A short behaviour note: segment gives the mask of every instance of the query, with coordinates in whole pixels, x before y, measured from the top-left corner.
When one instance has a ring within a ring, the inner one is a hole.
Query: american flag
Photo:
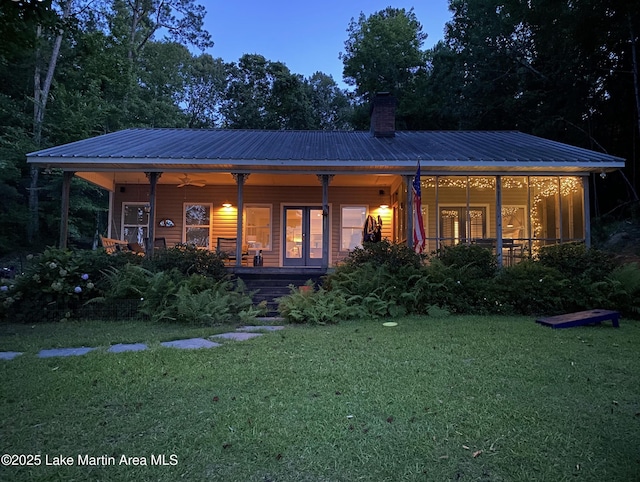
[[[416,253],[422,253],[424,249],[426,239],[422,214],[421,199],[420,168],[420,163],[418,160],[417,171],[412,184],[412,189],[414,202],[413,203],[413,246]]]

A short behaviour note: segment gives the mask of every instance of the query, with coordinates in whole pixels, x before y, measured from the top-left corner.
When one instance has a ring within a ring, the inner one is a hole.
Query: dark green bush
[[[224,260],[218,253],[201,249],[191,246],[184,245],[177,247],[154,251],[153,255],[148,257],[143,257],[145,267],[153,272],[167,271],[172,269],[176,269],[185,276],[189,276],[193,274],[197,274],[210,277],[217,280],[227,279],[228,274],[225,268]]]
[[[606,283],[601,283],[599,287],[602,294],[602,307],[620,311],[623,315],[637,318],[640,317],[640,268],[636,262],[623,265],[615,269],[609,276]]]
[[[140,307],[140,312],[148,317],[153,321],[168,321],[188,324],[207,325],[237,321],[243,323],[247,323],[266,312],[265,303],[254,307],[251,295],[246,292],[244,285],[240,281],[236,284],[226,280],[217,280],[199,275],[192,275],[176,283],[171,273],[159,272],[153,276],[147,292]]]
[[[39,255],[28,258],[24,273],[11,280],[3,281],[0,290],[0,318],[24,322],[55,321],[87,314],[114,311],[102,309],[112,304],[124,303],[131,307],[137,307],[142,297],[147,299],[145,306],[162,308],[161,302],[166,300],[166,293],[172,292],[186,279],[183,295],[210,290],[215,282],[229,279],[222,260],[217,254],[188,247],[158,251],[148,258],[128,252],[120,252],[110,255],[103,250],[64,250],[49,248]],[[225,302],[230,303],[229,310],[235,313],[245,312],[246,295],[241,299],[239,291],[228,289],[234,293]],[[211,286],[204,286],[209,282],[200,280],[205,278],[212,282]]]
[[[497,259],[490,249],[476,245],[459,244],[454,246],[447,246],[441,249],[436,255],[445,266],[451,266],[465,270],[465,277],[482,278],[491,278],[496,274],[498,267]]]
[[[496,296],[503,305],[512,307],[514,312],[526,315],[556,314],[566,312],[567,301],[570,297],[570,281],[556,269],[532,260],[525,260],[511,267],[504,268],[495,279],[496,287]]]
[[[575,278],[580,277],[590,281],[603,281],[618,266],[612,254],[597,250],[588,248],[582,243],[566,243],[542,247],[537,256],[537,260],[543,265],[557,269],[561,274],[568,278]]]
[[[89,262],[90,256],[78,257],[73,251],[48,248],[42,254],[28,258],[25,272],[17,277],[1,293],[4,318],[11,313],[12,321],[25,322],[52,321],[73,317],[77,309],[84,303],[100,294],[96,286],[97,278],[94,266]]]
[[[363,247],[359,247],[350,252],[347,258],[342,262],[342,266],[346,268],[354,268],[362,265],[366,263],[371,263],[378,266],[385,266],[392,272],[407,266],[419,269],[423,263],[425,256],[416,253],[405,244],[397,244],[384,240],[379,242],[366,242]]]
[[[365,317],[365,313],[360,304],[350,302],[345,294],[338,290],[328,291],[321,287],[316,290],[311,282],[301,288],[290,285],[290,293],[278,299],[278,309],[281,315],[290,323],[307,323],[317,325],[334,324],[342,320]]]

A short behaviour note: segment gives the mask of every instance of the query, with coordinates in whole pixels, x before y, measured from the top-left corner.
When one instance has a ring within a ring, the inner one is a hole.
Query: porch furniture
[[[502,238],[502,248],[505,261],[505,266],[514,266],[516,258],[523,259],[524,245],[511,238]],[[477,238],[472,240],[472,243],[485,248],[491,249],[495,255],[497,247],[497,238]]]
[[[223,238],[219,237],[217,240],[217,247],[216,249],[217,253],[223,255],[226,263],[227,261],[229,265],[234,265],[238,257],[236,256],[237,250],[237,238]],[[241,255],[241,265],[248,265],[248,250],[243,247]]]
[[[594,323],[599,325],[602,321],[611,320],[613,327],[618,328],[619,324],[620,313],[616,311],[595,309],[594,310],[590,310],[549,317],[543,318],[536,320],[537,323],[554,328],[566,328],[585,325]]]
[[[124,251],[129,251],[128,242],[124,241],[118,239],[108,238],[101,236],[100,237],[101,244],[107,253],[108,254],[113,254],[117,252]]]
[[[128,243],[127,246],[128,250],[138,255],[144,256],[145,252],[144,247],[138,243],[136,242],[131,242],[133,243]]]
[[[167,238],[161,237],[154,239],[154,249],[165,249],[167,248],[166,239]]]

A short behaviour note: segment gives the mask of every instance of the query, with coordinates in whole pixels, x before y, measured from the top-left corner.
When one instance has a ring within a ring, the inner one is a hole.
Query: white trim
[[[259,249],[265,252],[272,252],[274,248],[273,223],[273,204],[265,203],[243,203],[243,215],[244,221],[243,223],[245,232],[243,233],[244,244],[248,246],[246,231],[249,227],[246,218],[246,210],[251,207],[264,208],[269,208],[269,232],[270,246],[268,249],[263,247]]]
[[[345,226],[343,224],[343,208],[364,208],[365,212],[365,218],[360,226],[361,234],[364,228],[364,224],[366,220],[368,215],[371,214],[370,206],[367,204],[339,204],[339,236],[340,238],[338,248],[338,253],[348,253],[351,251],[349,249],[345,250],[343,248],[343,230]],[[357,246],[362,247],[362,241]]]
[[[213,203],[209,202],[203,202],[193,201],[189,202],[185,201],[184,200],[182,210],[182,226],[181,243],[187,243],[186,236],[187,227],[186,222],[186,205],[194,205],[209,206],[209,228],[208,243],[210,245],[205,248],[210,251],[214,250],[212,234],[213,232],[214,213],[213,208]],[[191,227],[195,227],[198,225],[192,225]]]
[[[304,202],[300,203],[292,202],[280,202],[279,224],[280,228],[279,231],[278,264],[279,267],[284,267],[284,257],[283,255],[284,251],[283,246],[286,241],[283,237],[285,227],[284,224],[284,208],[289,207],[293,208],[298,207],[312,207],[322,210],[322,201],[318,202]],[[328,203],[329,211],[329,257],[328,261],[329,265],[332,265],[332,242],[332,203]]]
[[[141,201],[122,201],[121,203],[120,222],[121,220],[120,227],[119,240],[127,241],[124,236],[125,226],[125,206],[145,206],[149,204]],[[146,225],[147,233],[147,237],[148,237],[150,217],[147,212],[147,224],[145,225],[140,224],[132,225],[130,226],[142,227],[143,229]],[[136,241],[142,245],[144,245],[144,240],[138,240]]]
[[[469,209],[470,210],[474,208],[484,208],[486,213],[485,226],[486,237],[490,237],[491,229],[490,214],[491,204],[486,204],[472,203],[468,204],[454,203],[446,203],[442,204],[437,204],[436,221],[439,225],[440,221],[440,208],[461,208],[465,210]],[[467,237],[466,239],[470,239],[470,233],[466,233]],[[440,240],[445,239],[440,232]],[[464,218],[465,226],[467,223],[467,217]]]

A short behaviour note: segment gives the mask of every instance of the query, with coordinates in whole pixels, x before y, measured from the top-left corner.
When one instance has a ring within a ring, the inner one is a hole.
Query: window
[[[250,250],[271,250],[271,241],[272,237],[271,228],[272,224],[271,219],[271,206],[267,205],[249,205],[245,206],[244,216],[245,220],[244,223],[245,229],[244,240]]]
[[[341,250],[343,251],[352,250],[357,247],[360,247],[362,243],[362,236],[367,210],[367,206],[343,206],[341,209]]]
[[[441,236],[445,242],[447,241],[454,245],[472,239],[486,238],[486,207],[470,207],[468,211],[465,207],[440,207]]]
[[[512,239],[524,239],[528,237],[527,230],[525,213],[526,207],[524,206],[518,206],[506,205],[502,207],[502,214],[503,238]]]
[[[185,243],[191,245],[198,247],[210,249],[211,218],[212,204],[184,204],[184,233],[183,238]]]
[[[148,235],[149,221],[149,205],[145,203],[123,203],[122,231],[123,235],[122,239],[130,243],[138,243],[143,246]]]

